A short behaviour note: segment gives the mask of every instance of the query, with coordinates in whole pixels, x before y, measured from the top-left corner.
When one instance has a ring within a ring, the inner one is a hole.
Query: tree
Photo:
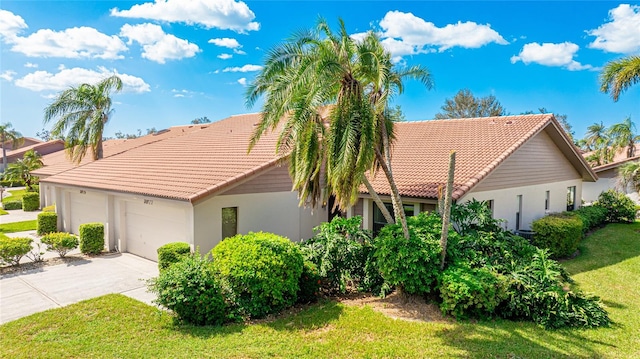
[[[22,144],[24,140],[23,136],[19,132],[14,129],[11,123],[7,122],[8,123],[0,124],[0,143],[2,146],[2,153],[3,159],[2,171],[3,173],[7,166],[6,145],[10,141],[12,148],[16,148]]]
[[[475,97],[469,89],[462,89],[451,99],[446,99],[444,104],[441,108],[442,112],[436,114],[434,118],[439,119],[466,118],[497,116],[503,116],[506,112],[498,100],[492,95],[484,97]]]
[[[46,124],[52,120],[57,119],[52,128],[51,133],[54,137],[63,136],[66,142],[65,146],[72,161],[79,163],[90,148],[93,153],[93,160],[103,158],[103,135],[104,127],[113,113],[111,93],[121,91],[123,85],[121,80],[116,74],[100,81],[96,84],[82,84],[77,87],[72,87],[58,94],[54,100],[45,110],[44,123]]]
[[[600,88],[601,92],[610,94],[614,102],[617,102],[621,93],[625,91],[633,85],[640,82],[640,56],[634,55],[608,62],[604,67],[600,74]]]
[[[618,174],[618,179],[624,190],[627,190],[628,185],[632,185],[632,186],[636,192],[640,192],[640,162],[636,161],[634,162],[629,162],[619,167]]]
[[[387,220],[393,223],[393,219],[366,177],[366,173],[373,174],[381,168],[390,186],[396,224],[401,224],[406,238],[408,238],[408,230],[400,196],[392,175],[390,149],[394,138],[393,125],[398,112],[389,110],[389,102],[393,96],[403,92],[403,79],[417,79],[428,88],[432,87],[431,76],[427,69],[419,66],[397,69],[391,61],[391,56],[383,47],[377,35],[370,31],[360,42],[350,37],[341,19],[339,33],[333,33],[325,20],[321,19],[315,29],[297,33],[291,40],[270,50],[263,68],[247,90],[247,104],[250,108],[264,95],[261,119],[250,140],[249,151],[266,131],[275,130],[280,123],[285,122],[279,131],[276,152],[289,155],[289,168],[294,188],[298,191],[301,203],[315,205],[322,193],[333,194],[341,207],[346,208],[357,202],[360,186],[364,184]],[[321,172],[325,171],[325,192],[321,187]]]
[[[614,151],[611,150],[611,140],[609,136],[609,133],[603,123],[595,123],[589,126],[585,135],[584,142],[586,147],[594,152],[588,157],[585,159],[593,166],[598,166],[606,164],[613,160]]]
[[[15,163],[10,164],[4,174],[4,179],[8,181],[16,181],[14,182],[23,181],[29,190],[32,190],[32,186],[37,177],[32,176],[31,172],[43,166],[43,162],[40,154],[39,154],[33,150],[29,150],[24,154],[22,159],[18,159]]]
[[[635,148],[636,142],[640,140],[640,136],[636,132],[636,126],[628,116],[623,122],[613,125],[607,130],[613,147],[613,153],[615,153],[619,150],[626,148],[626,152],[627,158],[633,157],[636,155]]]
[[[206,117],[197,118],[191,121],[191,124],[200,124],[211,123],[211,120],[209,119],[205,116]]]

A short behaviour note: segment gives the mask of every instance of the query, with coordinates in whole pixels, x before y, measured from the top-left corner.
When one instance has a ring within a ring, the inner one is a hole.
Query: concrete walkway
[[[8,214],[4,215],[0,215],[0,224],[4,224],[25,221],[32,220],[36,220],[38,215],[42,211],[32,211],[26,212],[20,209],[21,210],[7,210]]]
[[[84,300],[112,293],[120,293],[141,301],[150,304],[155,297],[146,291],[146,280],[158,276],[157,263],[126,253],[82,259],[64,264],[43,267],[20,273],[0,275],[0,324],[49,309],[61,307]]]

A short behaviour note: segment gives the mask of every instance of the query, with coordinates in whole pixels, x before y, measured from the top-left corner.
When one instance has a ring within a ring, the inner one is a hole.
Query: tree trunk
[[[0,171],[2,174],[6,170],[7,164],[7,160],[5,144],[3,141],[2,146],[3,158],[2,167],[2,171]]]
[[[389,223],[394,223],[394,222],[393,218],[381,199],[380,199],[379,195],[375,191],[368,179],[365,177],[363,181],[363,182],[367,188],[368,191],[371,196],[383,215],[388,224]]]
[[[103,158],[103,142],[102,135],[100,135],[96,147],[97,151],[96,155],[94,159],[98,160]]]
[[[455,160],[456,155],[455,151],[450,152],[449,164],[449,168],[444,204],[444,208],[442,213],[443,221],[442,225],[441,244],[442,253],[441,254],[441,265],[440,267],[443,271],[445,263],[447,246],[448,235],[452,201],[453,184],[454,180]]]

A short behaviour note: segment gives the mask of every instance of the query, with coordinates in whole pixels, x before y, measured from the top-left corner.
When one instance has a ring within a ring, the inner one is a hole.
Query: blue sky
[[[630,116],[640,127],[640,84],[623,94],[617,104],[598,90],[598,70],[608,61],[640,52],[640,3],[576,1],[564,2],[546,2],[316,1],[157,0],[153,1],[3,1],[0,5],[0,122],[10,122],[26,136],[34,136],[42,127],[43,110],[57,92],[81,82],[94,82],[115,72],[125,81],[125,91],[114,96],[114,114],[106,130],[107,137],[119,131],[130,133],[154,127],[160,129],[187,123],[196,118],[205,116],[214,121],[235,114],[259,111],[259,107],[247,109],[243,92],[259,70],[267,50],[284,40],[297,30],[312,27],[320,15],[336,26],[340,17],[354,36],[369,30],[378,31],[399,66],[422,64],[432,72],[436,87],[429,92],[416,83],[407,83],[405,93],[396,99],[409,121],[432,119],[447,98],[453,97],[458,90],[468,88],[477,96],[495,95],[509,113],[516,114],[544,107],[551,111],[567,115],[578,137],[582,137],[588,125],[601,121],[608,125]]]

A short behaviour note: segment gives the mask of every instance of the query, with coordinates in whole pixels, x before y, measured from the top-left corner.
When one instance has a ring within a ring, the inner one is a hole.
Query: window
[[[545,194],[545,211],[549,211],[550,207],[550,191],[546,191]]]
[[[520,230],[521,226],[522,218],[522,208],[523,196],[521,195],[517,195],[517,205],[516,220],[515,227],[516,231]]]
[[[486,204],[489,209],[491,213],[491,216],[493,219],[494,215],[494,200],[488,200],[487,199]]]
[[[378,206],[374,203],[373,231],[374,235],[377,235],[381,228],[388,224]],[[414,204],[403,204],[404,212],[405,212],[405,216],[409,217],[414,215]],[[395,221],[395,215],[393,209],[392,203],[385,203],[385,206]]]
[[[572,186],[567,188],[567,211],[572,211],[575,209],[576,193],[576,186]]]
[[[226,208],[222,208],[222,239],[228,238],[237,235],[237,207],[228,207]]]

